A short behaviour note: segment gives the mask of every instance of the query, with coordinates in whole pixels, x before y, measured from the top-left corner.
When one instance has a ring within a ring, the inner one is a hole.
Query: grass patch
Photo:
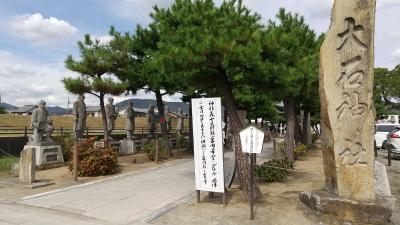
[[[16,163],[18,163],[19,159],[20,158],[8,157],[0,157],[0,171],[5,171],[9,172],[11,168],[12,165]]]

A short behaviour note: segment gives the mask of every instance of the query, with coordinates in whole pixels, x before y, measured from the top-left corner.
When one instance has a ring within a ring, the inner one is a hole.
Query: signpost
[[[221,98],[199,98],[191,100],[192,110],[193,139],[194,147],[195,173],[196,184],[197,202],[200,202],[200,191],[207,191],[212,193],[216,192],[223,193],[223,203],[225,206],[225,186],[224,179],[223,160],[222,123],[221,102]]]
[[[247,154],[250,159],[249,165],[250,169],[249,168],[250,186],[249,196],[250,212],[250,219],[253,220],[254,218],[254,187],[253,189],[254,181],[254,160],[256,153],[261,153],[263,145],[264,136],[265,134],[263,130],[253,125],[249,125],[243,129],[239,132],[241,143],[242,151]]]

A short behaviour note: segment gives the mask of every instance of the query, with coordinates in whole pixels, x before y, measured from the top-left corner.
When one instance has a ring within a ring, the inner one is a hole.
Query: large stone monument
[[[128,106],[125,112],[125,117],[126,115],[127,121],[125,127],[125,129],[127,133],[127,137],[123,140],[120,141],[119,150],[119,154],[123,155],[124,154],[131,154],[135,153],[136,148],[134,140],[135,120],[135,113],[133,107],[133,103],[129,102]]]
[[[374,36],[375,0],[335,0],[332,12],[331,23],[320,52],[320,86],[321,108],[321,122],[323,157],[325,176],[326,177],[324,191],[309,193],[301,193],[300,198],[305,205],[324,214],[335,215],[337,220],[355,223],[376,223],[385,222],[391,215],[391,211],[386,199],[381,198],[375,194],[374,180],[374,129],[375,111],[373,102],[374,64]]]
[[[114,99],[110,97],[110,98],[106,99],[108,100],[108,103],[105,107],[105,111],[107,119],[107,123],[108,133],[109,138],[112,138],[110,137],[112,133],[112,132],[115,128],[115,121],[117,116],[114,105],[113,106]]]
[[[84,137],[84,132],[86,129],[86,119],[87,117],[86,104],[84,103],[85,97],[84,95],[78,95],[78,99],[73,104],[73,109],[72,113],[74,116],[74,125],[73,130],[74,128],[75,137],[77,140],[85,138]]]
[[[53,126],[52,121],[49,116],[49,114],[45,107],[47,103],[42,100],[37,104],[37,108],[33,111],[31,119],[31,128],[33,129],[33,133],[24,149],[34,148],[36,157],[36,166],[46,166],[46,165],[62,163],[64,162],[62,153],[61,146],[52,140],[51,136],[54,129]]]

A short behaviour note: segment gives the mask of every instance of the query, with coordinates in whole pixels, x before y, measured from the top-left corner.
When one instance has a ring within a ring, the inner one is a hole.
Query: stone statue
[[[154,106],[152,105],[150,105],[147,113],[147,119],[148,125],[149,137],[152,137],[154,135],[155,129],[155,124],[156,126],[155,121],[156,123],[155,119],[155,115]]]
[[[80,94],[77,99],[78,100],[73,103],[73,109],[72,113],[74,116],[74,127],[73,127],[76,139],[83,139],[84,133],[84,132],[86,129],[86,116],[87,118],[86,104],[84,103],[85,97],[84,95]]]
[[[37,105],[38,109],[37,107],[33,112],[31,118],[31,128],[33,128],[33,133],[29,140],[32,142],[44,142],[43,137],[46,132],[48,120],[48,116],[49,114],[45,107],[46,103],[46,102],[42,100],[41,99]]]
[[[128,106],[125,112],[125,117],[126,115],[127,120],[126,124],[125,129],[127,133],[127,139],[131,140],[134,136],[135,124],[135,113],[133,107],[133,103],[131,102],[129,102]]]
[[[178,111],[177,116],[178,117],[176,130],[179,136],[180,135],[182,134],[182,132],[184,124],[184,117],[183,112],[179,107]]]
[[[55,141],[51,138],[52,136],[52,134],[54,130],[53,121],[49,116],[46,123],[46,130],[45,128],[46,137],[45,141],[48,142],[53,142]]]
[[[114,100],[114,99],[110,97],[110,98],[106,99],[108,100],[108,104],[105,107],[105,109],[107,121],[108,135],[110,136],[115,127],[115,122],[117,115],[115,111],[115,108],[113,104]]]
[[[34,170],[35,166],[62,164],[64,161],[61,146],[51,139],[52,134],[54,130],[53,121],[49,116],[49,114],[46,108],[46,102],[42,100],[37,104],[37,108],[33,112],[31,118],[31,128],[33,128],[33,133],[31,137],[30,135],[29,141],[24,147],[23,151],[21,152],[20,167],[20,177],[21,181],[27,182],[28,177],[32,181],[28,183],[34,182]]]
[[[165,109],[164,113],[165,115],[165,119],[168,132],[169,130],[170,132],[172,120],[171,114],[170,114],[168,106],[166,106]]]

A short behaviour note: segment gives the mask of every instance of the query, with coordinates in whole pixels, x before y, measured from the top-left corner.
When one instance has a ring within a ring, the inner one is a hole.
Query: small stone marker
[[[33,183],[35,180],[35,173],[36,161],[35,152],[36,152],[34,148],[26,148],[20,153],[19,168],[19,181],[23,183]]]

